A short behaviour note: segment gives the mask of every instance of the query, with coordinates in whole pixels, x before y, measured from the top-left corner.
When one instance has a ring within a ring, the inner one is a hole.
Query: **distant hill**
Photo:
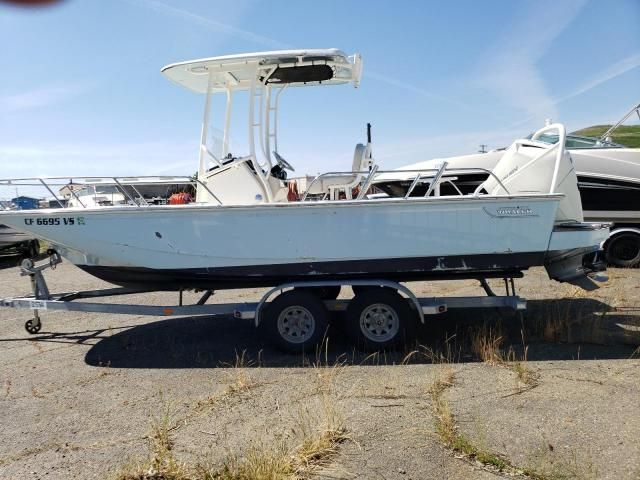
[[[614,132],[612,136],[613,141],[631,148],[640,148],[640,125],[634,125],[624,126],[624,125],[617,128]],[[592,137],[599,137],[609,129],[612,125],[597,125],[575,131],[573,134],[578,135]]]

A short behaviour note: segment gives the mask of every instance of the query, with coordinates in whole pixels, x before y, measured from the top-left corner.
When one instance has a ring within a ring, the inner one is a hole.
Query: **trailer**
[[[42,328],[41,311],[85,312],[166,317],[181,316],[232,317],[239,319],[251,319],[267,338],[282,350],[290,352],[308,351],[320,342],[324,336],[331,316],[343,311],[345,315],[345,331],[355,345],[366,350],[379,350],[393,347],[410,337],[418,323],[426,324],[426,316],[442,314],[450,310],[473,308],[501,308],[516,312],[526,309],[526,300],[516,295],[513,277],[504,279],[506,295],[498,296],[491,289],[485,279],[478,279],[487,296],[447,297],[418,297],[405,285],[385,279],[367,280],[314,281],[285,283],[269,289],[258,302],[228,303],[219,304],[207,303],[214,294],[212,290],[203,290],[197,303],[185,305],[183,301],[183,291],[179,291],[177,305],[147,305],[132,303],[97,303],[89,300],[100,298],[111,298],[154,291],[121,287],[59,293],[50,293],[43,271],[56,268],[62,261],[58,253],[50,249],[47,259],[38,263],[31,259],[22,260],[20,275],[30,277],[32,295],[0,299],[1,307],[33,310],[34,317],[25,323],[26,332],[37,335]],[[356,293],[352,299],[337,299],[340,289],[347,285]]]

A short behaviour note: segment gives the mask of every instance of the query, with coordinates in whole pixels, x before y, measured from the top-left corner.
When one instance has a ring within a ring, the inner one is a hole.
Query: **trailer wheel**
[[[396,346],[403,340],[410,336],[416,323],[416,319],[406,300],[394,290],[387,288],[375,288],[361,290],[348,305],[346,329],[349,336],[356,345],[366,350],[379,350]]]
[[[41,329],[41,325],[43,325],[39,322],[34,322],[32,318],[25,323],[25,328],[28,333],[33,334],[37,334]]]
[[[328,320],[329,314],[322,300],[311,292],[298,289],[294,289],[278,296],[266,309],[265,316],[261,324],[263,331],[277,347],[288,352],[297,353],[314,348],[322,339],[328,327]]]
[[[640,264],[640,235],[630,232],[613,235],[605,244],[605,253],[607,262],[612,265],[620,267],[631,267]]]

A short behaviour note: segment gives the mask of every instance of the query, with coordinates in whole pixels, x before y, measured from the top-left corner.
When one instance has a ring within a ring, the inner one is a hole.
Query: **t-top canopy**
[[[301,86],[353,83],[357,87],[360,81],[362,62],[359,54],[348,56],[338,49],[313,49],[309,50],[288,50],[231,55],[194,60],[167,65],[160,71],[172,82],[197,93],[206,93],[209,80],[212,92],[230,90],[245,90],[250,88],[254,77],[263,84]]]

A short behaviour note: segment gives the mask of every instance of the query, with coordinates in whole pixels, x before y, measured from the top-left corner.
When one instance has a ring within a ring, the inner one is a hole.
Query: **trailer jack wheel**
[[[25,328],[28,333],[33,334],[37,334],[41,329],[42,324],[39,320],[35,319],[29,319],[25,324]]]

